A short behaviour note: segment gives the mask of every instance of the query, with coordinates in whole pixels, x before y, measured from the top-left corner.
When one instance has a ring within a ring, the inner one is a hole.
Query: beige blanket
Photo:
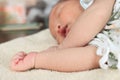
[[[9,62],[12,56],[15,55],[16,52],[20,51],[24,51],[28,52],[33,51],[40,51],[45,49],[53,45],[56,45],[56,41],[54,40],[50,34],[49,30],[48,29],[43,31],[42,31],[38,33],[25,37],[18,38],[7,42],[5,43],[0,44],[0,80],[120,80],[120,71],[116,70],[106,70],[98,69],[87,71],[79,72],[67,73],[52,71],[48,70],[44,70],[38,69],[40,70],[35,70],[35,69],[30,71],[24,72],[15,72],[10,70],[9,67]]]

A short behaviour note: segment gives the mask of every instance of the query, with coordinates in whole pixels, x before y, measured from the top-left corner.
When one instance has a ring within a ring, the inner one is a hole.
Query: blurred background
[[[42,30],[48,28],[48,17],[50,12],[52,8],[57,2],[59,0],[0,0],[0,43],[1,43],[14,39],[18,37],[21,37],[33,34]]]

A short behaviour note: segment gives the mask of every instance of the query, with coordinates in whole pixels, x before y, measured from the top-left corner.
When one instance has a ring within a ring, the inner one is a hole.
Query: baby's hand
[[[28,54],[27,54],[24,52],[20,52],[16,54],[13,58],[10,65],[11,69],[15,71],[24,71],[34,68],[34,63],[35,65],[34,61],[35,63],[35,58],[37,54],[35,53],[37,52],[31,52]]]

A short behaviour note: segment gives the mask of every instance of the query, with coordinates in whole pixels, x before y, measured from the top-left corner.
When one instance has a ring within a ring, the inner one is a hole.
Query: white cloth
[[[94,0],[80,0],[80,3],[83,8],[86,9],[92,4]]]
[[[101,68],[105,69],[112,68],[116,68],[120,69],[120,48],[119,50],[120,46],[120,0],[116,0],[113,11],[112,15],[110,19],[106,25],[103,31],[96,36],[96,38],[95,38],[88,44],[93,45],[94,45],[98,48],[96,53],[98,54],[96,55],[102,56],[102,57],[99,62]],[[92,6],[92,4],[94,0],[80,0],[80,3],[84,9],[87,9],[91,4]],[[109,26],[109,25],[113,25],[114,23],[114,27]]]
[[[48,30],[40,31],[40,32],[33,35],[28,36],[19,38],[9,41],[5,43],[0,44],[0,80],[120,80],[120,72],[117,70],[105,70],[99,69],[89,70],[81,72],[68,72],[70,73],[59,72],[48,70],[39,69],[35,69],[23,72],[17,72],[10,70],[9,65],[10,62],[12,57],[18,52],[21,51],[29,52],[34,51],[42,51],[50,47],[50,46],[54,46],[58,44],[57,43],[54,39],[50,33],[51,32],[47,29]],[[102,77],[103,76],[105,77]]]

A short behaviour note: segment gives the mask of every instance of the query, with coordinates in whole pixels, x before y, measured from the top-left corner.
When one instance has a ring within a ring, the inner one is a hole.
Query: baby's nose
[[[60,34],[60,35],[65,37],[67,34],[66,33],[67,29],[67,25],[63,26],[59,25],[58,27],[57,25],[57,33]],[[68,33],[68,32],[67,31],[67,33]]]
[[[57,28],[60,29],[61,27],[62,26],[58,25]]]
[[[57,25],[57,26],[56,30],[59,34],[61,30],[61,25]]]

